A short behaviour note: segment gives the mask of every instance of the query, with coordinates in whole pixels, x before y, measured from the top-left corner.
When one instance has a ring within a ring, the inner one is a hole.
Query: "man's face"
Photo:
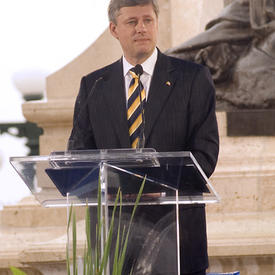
[[[141,6],[125,7],[121,8],[118,15],[116,19],[116,24],[113,22],[110,23],[110,30],[112,35],[119,40],[125,57],[130,64],[134,65],[142,63],[152,54],[156,46],[157,40],[158,26],[158,22],[157,17],[151,4]]]

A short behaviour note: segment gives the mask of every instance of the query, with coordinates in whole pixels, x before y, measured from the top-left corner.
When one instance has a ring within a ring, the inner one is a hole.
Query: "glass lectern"
[[[179,207],[183,204],[195,204],[214,203],[219,201],[218,195],[207,178],[191,152],[157,152],[153,149],[116,149],[114,150],[98,150],[54,152],[47,156],[11,157],[10,162],[38,201],[45,207],[67,207],[72,205],[77,206],[89,206],[91,210],[91,237],[94,232],[96,219],[92,219],[98,205],[98,188],[100,182],[101,200],[105,217],[111,217],[112,211],[117,193],[121,191],[122,214],[119,218],[123,226],[127,226],[133,206],[143,181],[145,181],[144,188],[135,215],[131,229],[123,274],[131,273],[136,275],[145,274],[180,274],[179,225]],[[112,268],[112,257],[110,256],[109,272]],[[105,219],[107,227],[109,219]]]

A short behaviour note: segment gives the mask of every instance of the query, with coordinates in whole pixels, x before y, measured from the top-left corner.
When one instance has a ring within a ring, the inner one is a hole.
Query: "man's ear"
[[[110,32],[114,38],[115,37],[117,40],[118,38],[117,31],[116,27],[117,28],[116,24],[112,22],[109,23],[109,28]]]

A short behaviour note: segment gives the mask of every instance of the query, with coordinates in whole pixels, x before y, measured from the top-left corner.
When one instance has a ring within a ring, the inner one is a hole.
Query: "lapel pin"
[[[171,82],[170,81],[166,81],[166,85],[169,86],[171,86]]]

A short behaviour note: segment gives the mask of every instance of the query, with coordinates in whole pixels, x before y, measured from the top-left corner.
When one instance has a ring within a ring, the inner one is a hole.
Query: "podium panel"
[[[160,188],[161,194],[157,199],[150,202],[142,199],[140,203],[161,204],[167,204],[212,203],[219,202],[219,197],[215,190],[195,159],[191,152],[156,152],[152,149],[117,149],[113,150],[99,150],[55,152],[48,156],[11,157],[10,162],[38,201],[45,207],[67,206],[67,195],[77,205],[97,205],[97,190],[99,177],[101,179],[102,191],[102,201],[105,201],[105,193],[107,189],[107,180],[112,188],[121,187],[122,193],[126,192],[136,192],[138,189],[138,184],[146,175],[146,181],[143,192],[147,193]],[[175,196],[178,189],[178,202]],[[117,192],[113,188],[111,192]]]
[[[191,152],[157,152],[153,149],[118,149],[114,150],[99,150],[55,152],[48,156],[12,157],[10,162],[38,201],[45,207],[67,207],[71,205],[82,207],[88,205],[90,218],[90,234],[93,248],[95,246],[98,222],[98,203],[100,197],[100,217],[104,222],[105,228],[102,232],[103,251],[105,242],[108,237],[115,202],[118,192],[121,192],[121,210],[117,210],[114,216],[113,240],[106,274],[111,274],[115,252],[116,236],[124,236],[118,228],[126,230],[131,225],[123,274],[130,274],[137,275],[146,274],[173,275],[180,274],[180,234],[184,231],[180,226],[179,220],[180,214],[179,208],[187,204],[197,204],[214,203],[219,201],[218,195],[207,178]],[[145,183],[133,220],[131,217],[142,183]],[[82,229],[81,236],[85,235],[85,227],[81,220],[78,224]]]

